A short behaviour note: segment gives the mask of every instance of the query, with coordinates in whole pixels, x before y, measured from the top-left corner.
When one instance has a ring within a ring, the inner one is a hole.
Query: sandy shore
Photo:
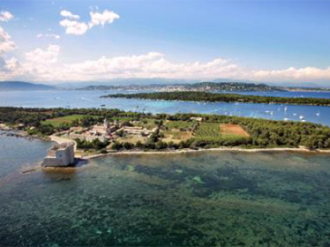
[[[224,151],[253,153],[262,152],[291,152],[312,153],[316,153],[314,154],[322,153],[326,153],[330,154],[330,150],[310,150],[306,148],[300,147],[302,148],[255,148],[251,149],[243,148],[238,148],[232,147],[234,148],[224,147],[218,147],[220,148],[200,149],[196,150],[192,149],[173,150],[159,151],[145,151],[139,150],[123,151],[116,151],[110,152],[106,154],[98,154],[86,156],[81,157],[87,160],[92,159],[114,155],[133,155],[144,154],[148,155],[167,154],[180,154],[185,153],[206,152],[219,152]]]
[[[4,124],[0,124],[0,130],[7,131],[11,130],[12,129],[8,126]]]
[[[305,153],[322,154],[320,153],[330,154],[330,149],[326,150],[310,150],[304,147],[294,148],[283,148],[279,147],[275,148],[254,148],[248,149],[250,148],[232,147],[218,147],[220,148],[200,149],[183,149],[179,150],[149,151],[138,150],[116,151],[111,151],[105,154],[94,154],[85,156],[82,154],[79,158],[86,160],[109,156],[114,155],[136,155],[143,154],[147,155],[168,154],[180,154],[185,153],[208,152],[215,152],[213,151],[219,152],[223,151],[240,152],[252,153],[261,152],[298,152]],[[73,140],[53,135],[46,139],[60,144],[67,142],[75,142]],[[0,126],[0,130],[4,130],[7,131],[11,129],[4,125]],[[23,137],[27,137],[27,133],[24,133],[24,131],[20,131],[20,135]],[[36,138],[35,136],[31,138]],[[76,144],[75,149],[76,151]]]

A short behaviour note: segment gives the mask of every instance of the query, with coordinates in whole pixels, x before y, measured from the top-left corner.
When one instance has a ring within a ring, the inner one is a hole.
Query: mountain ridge
[[[47,85],[43,84],[37,84],[29,82],[19,81],[0,81],[0,91],[28,91],[47,90],[53,90],[57,88],[54,86]]]

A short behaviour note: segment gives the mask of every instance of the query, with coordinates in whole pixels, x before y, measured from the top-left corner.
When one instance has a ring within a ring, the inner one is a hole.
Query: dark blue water
[[[287,105],[239,103],[210,103],[190,102],[168,101],[142,100],[130,99],[122,99],[100,98],[100,96],[112,93],[118,93],[118,91],[113,92],[107,91],[40,91],[35,92],[0,92],[0,106],[42,107],[50,108],[55,107],[88,108],[101,108],[101,105],[105,105],[105,108],[116,108],[127,111],[133,111],[157,113],[198,113],[228,115],[277,120],[287,120],[300,121],[302,120],[330,126],[330,107],[291,105]],[[308,93],[308,96],[317,97],[318,93]],[[290,93],[299,97],[300,93]]]

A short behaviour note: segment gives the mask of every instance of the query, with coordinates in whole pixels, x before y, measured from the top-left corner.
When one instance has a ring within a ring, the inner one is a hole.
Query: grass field
[[[182,128],[185,129],[192,128],[194,124],[194,122],[182,121],[170,121],[165,124],[165,125],[167,128],[171,130],[172,129],[178,129]]]
[[[192,137],[192,131],[184,131],[176,130],[177,129],[170,131],[164,131],[165,138],[164,138],[161,140],[165,142],[169,142],[171,141],[175,143],[177,143],[181,141],[185,141]]]
[[[198,128],[195,132],[195,139],[201,141],[212,141],[229,140],[233,140],[238,139],[245,138],[249,137],[248,133],[243,130],[239,125],[228,124],[208,123],[201,123]]]
[[[196,140],[211,141],[218,141],[220,138],[221,140],[220,125],[217,123],[201,123],[195,132],[195,138]]]
[[[221,135],[235,136],[244,137],[250,137],[250,136],[241,126],[233,124],[220,124],[220,131]]]
[[[83,118],[85,116],[83,115],[69,115],[71,116],[67,116],[51,119],[44,121],[40,122],[43,124],[50,124],[54,126],[54,127],[58,127],[63,123],[70,123],[75,120],[79,120]]]
[[[148,138],[137,135],[127,135],[123,137],[119,137],[117,140],[118,142],[123,143],[128,142],[134,144],[136,144],[139,140],[142,143],[146,143],[147,139]]]
[[[145,128],[149,130],[150,130],[156,127],[155,120],[153,119],[144,119],[140,121],[137,123],[133,125],[135,126]]]

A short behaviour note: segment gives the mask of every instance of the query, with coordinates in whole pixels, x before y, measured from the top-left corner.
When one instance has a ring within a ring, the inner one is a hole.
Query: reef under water
[[[0,246],[193,246],[330,246],[330,156],[279,152],[242,153],[238,152],[202,152],[200,153],[144,155],[116,155],[91,160],[88,165],[76,168],[60,169],[48,169],[20,175],[0,186]]]

